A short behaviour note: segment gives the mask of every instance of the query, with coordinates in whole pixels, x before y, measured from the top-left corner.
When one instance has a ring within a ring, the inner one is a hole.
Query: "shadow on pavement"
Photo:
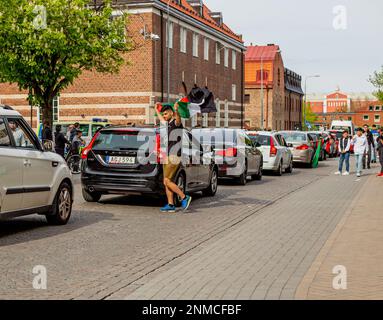
[[[11,219],[13,220],[0,221],[0,247],[10,245],[32,241],[55,236],[73,231],[99,222],[105,220],[109,220],[113,219],[113,214],[101,212],[86,212],[74,210],[68,224],[63,226],[52,226],[47,223],[44,216],[33,215]]]

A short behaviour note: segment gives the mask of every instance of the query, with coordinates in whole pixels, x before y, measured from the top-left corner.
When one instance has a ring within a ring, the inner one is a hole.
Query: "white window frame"
[[[174,37],[174,23],[172,22],[169,23],[169,25],[167,21],[166,26],[166,47],[168,47],[168,44],[170,49],[173,49]],[[168,37],[168,30],[169,32],[169,40]],[[168,29],[169,27],[169,31]]]
[[[209,61],[210,42],[209,38],[204,38],[204,59],[205,61]]]
[[[197,33],[193,33],[193,56],[195,57],[199,57],[199,35]]]
[[[369,119],[369,115],[363,115],[363,119],[364,121],[368,121]]]
[[[237,60],[237,52],[233,50],[232,51],[232,69],[235,70],[236,70]]]
[[[217,97],[216,102],[216,106],[217,110],[216,115],[216,127],[219,128],[220,126],[221,121],[220,116],[220,101]]]
[[[232,84],[232,100],[235,101],[236,101],[237,97],[237,86],[234,84]]]
[[[180,30],[180,52],[185,53],[187,53],[187,29],[183,27],[181,27]]]
[[[374,122],[376,123],[380,123],[381,119],[380,115],[374,115]]]
[[[230,49],[226,48],[224,50],[224,66],[228,68],[229,66],[229,50]]]
[[[221,52],[220,48],[221,49],[218,42],[216,44],[216,63],[218,66],[221,62]]]

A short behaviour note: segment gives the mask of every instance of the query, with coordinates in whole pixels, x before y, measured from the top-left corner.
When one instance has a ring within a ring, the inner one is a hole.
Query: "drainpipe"
[[[160,55],[161,65],[161,102],[164,102],[164,42],[166,39],[164,40],[164,29],[163,24],[164,26],[163,19],[163,12],[161,9],[161,51]]]
[[[242,49],[241,52],[241,129],[245,128],[244,127],[244,90],[244,53]]]

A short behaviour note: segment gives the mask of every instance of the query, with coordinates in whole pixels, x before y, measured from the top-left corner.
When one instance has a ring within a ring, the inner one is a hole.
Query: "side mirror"
[[[43,144],[43,150],[47,152],[52,152],[54,151],[53,142],[54,141],[46,140]]]

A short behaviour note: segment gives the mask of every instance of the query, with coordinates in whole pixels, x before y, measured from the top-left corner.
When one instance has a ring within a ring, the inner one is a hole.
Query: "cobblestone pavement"
[[[158,207],[164,203],[160,200],[140,196],[118,197],[109,197],[96,204],[84,203],[78,191],[72,219],[68,225],[63,227],[48,226],[43,217],[31,216],[0,223],[0,299],[120,299],[132,294],[132,298],[143,297],[204,297],[211,298],[226,297],[291,297],[298,282],[343,214],[348,202],[363,184],[366,177],[355,183],[355,177],[334,177],[335,159],[322,163],[316,170],[300,168],[281,177],[265,176],[262,182],[250,182],[245,188],[225,181],[214,198],[204,198],[196,196],[189,214],[166,215],[159,213]],[[46,266],[48,278],[47,290],[36,290],[32,288],[33,275],[32,270],[35,265]]]

